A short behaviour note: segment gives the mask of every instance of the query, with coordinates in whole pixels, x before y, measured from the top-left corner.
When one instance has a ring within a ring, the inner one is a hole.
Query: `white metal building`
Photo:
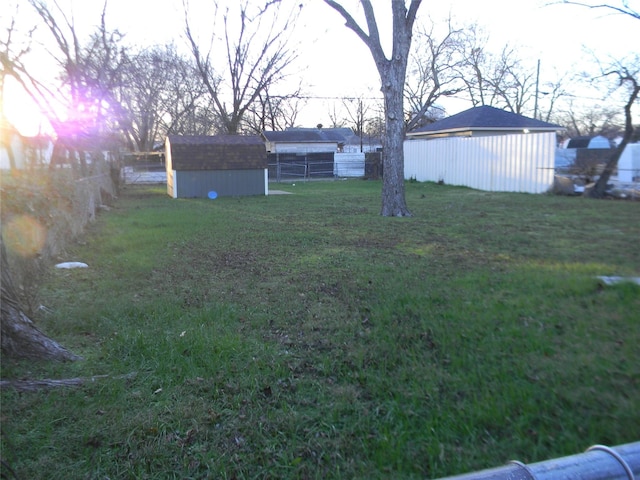
[[[487,191],[507,191],[533,193],[544,193],[553,186],[556,142],[556,132],[564,129],[562,127],[487,106],[473,108],[409,133],[404,145],[405,167],[405,178],[464,186]]]

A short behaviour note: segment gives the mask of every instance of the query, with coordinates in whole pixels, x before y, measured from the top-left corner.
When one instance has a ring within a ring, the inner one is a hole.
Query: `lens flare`
[[[47,229],[36,219],[28,215],[18,215],[10,220],[4,229],[4,238],[6,247],[13,252],[23,257],[35,257],[44,247],[47,236]]]

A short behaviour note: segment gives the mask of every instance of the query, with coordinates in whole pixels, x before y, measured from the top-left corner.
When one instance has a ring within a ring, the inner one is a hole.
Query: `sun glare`
[[[37,135],[41,133],[50,133],[51,128],[47,119],[42,113],[36,104],[15,80],[10,77],[6,80],[3,103],[3,107],[5,115],[9,122],[19,131],[21,135],[28,137]]]

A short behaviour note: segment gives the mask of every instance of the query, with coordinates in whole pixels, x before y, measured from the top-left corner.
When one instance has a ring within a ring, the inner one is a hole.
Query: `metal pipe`
[[[527,465],[514,460],[505,466],[446,478],[441,480],[572,480],[631,480],[640,479],[640,442],[636,442],[613,447],[609,447],[601,445],[594,445],[581,454],[573,455]]]

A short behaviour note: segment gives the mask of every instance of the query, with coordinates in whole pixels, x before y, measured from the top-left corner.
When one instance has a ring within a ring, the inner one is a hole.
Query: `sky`
[[[640,30],[637,20],[596,10],[567,5],[549,5],[555,0],[423,0],[418,19],[429,18],[437,22],[450,16],[460,25],[476,23],[489,35],[490,51],[499,52],[504,45],[517,47],[521,57],[534,65],[539,59],[541,66],[540,81],[553,80],[568,71],[593,68],[593,54],[605,60],[625,54],[640,45]],[[344,26],[343,18],[321,0],[287,0],[303,5],[296,27],[295,42],[300,54],[295,73],[305,79],[307,95],[312,96],[298,120],[305,126],[314,126],[318,123],[329,124],[329,110],[339,97],[364,96],[379,97],[379,78],[369,51],[355,34]],[[185,44],[182,35],[182,0],[108,0],[107,26],[124,32],[128,42],[139,45],[174,42],[179,46]],[[72,7],[76,24],[89,30],[98,22],[102,6],[100,0],[57,0]],[[383,39],[390,36],[390,9],[388,0],[373,0]],[[203,21],[203,30],[210,21],[210,0],[188,0],[195,21]],[[470,102],[453,99],[443,105],[450,115],[471,107]],[[18,117],[27,117],[32,124],[37,112],[28,115],[28,101],[19,100],[17,93],[12,96],[19,110]],[[358,18],[362,17],[357,0],[343,0],[343,5]],[[630,0],[632,8],[640,11],[640,0]]]

